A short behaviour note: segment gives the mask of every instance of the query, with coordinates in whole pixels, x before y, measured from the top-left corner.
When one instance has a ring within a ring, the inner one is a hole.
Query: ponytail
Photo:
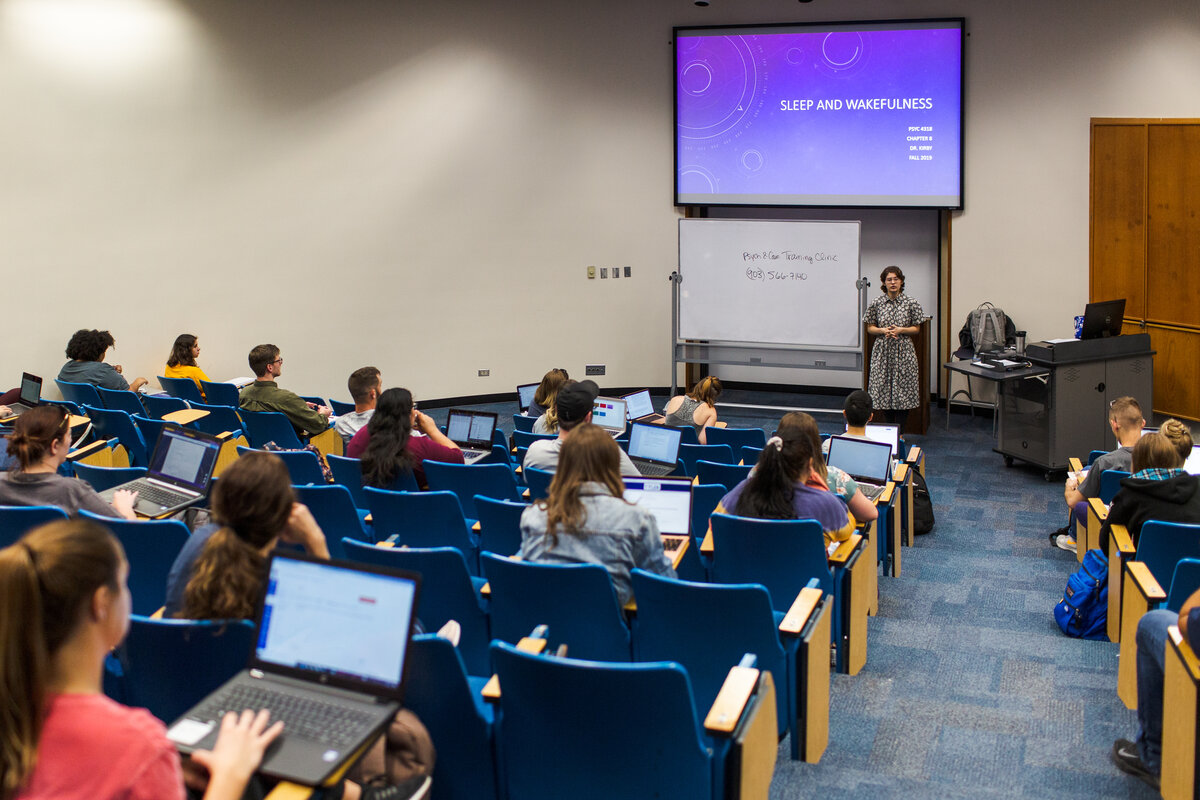
[[[69,429],[69,418],[65,409],[56,405],[45,405],[32,408],[18,418],[13,433],[8,436],[8,453],[17,459],[21,472],[37,465],[50,450],[53,443],[64,436]]]
[[[715,405],[721,394],[723,389],[720,379],[713,376],[708,376],[696,384],[689,396],[693,399],[699,401],[711,406]]]
[[[754,473],[749,479],[737,503],[737,513],[741,516],[768,519],[789,519],[795,517],[794,500],[796,478],[790,474],[789,467],[793,459],[791,452],[785,453],[785,442],[780,436],[773,436],[766,444],[759,458]]]
[[[248,619],[254,616],[256,598],[266,577],[267,559],[256,549],[244,541],[229,527],[217,529],[204,545],[193,567],[192,575],[185,587],[181,617],[188,619]]]

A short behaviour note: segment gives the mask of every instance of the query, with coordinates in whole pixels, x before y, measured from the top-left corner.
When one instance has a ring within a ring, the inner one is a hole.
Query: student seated
[[[61,369],[56,379],[67,382],[88,383],[107,389],[139,391],[148,381],[143,377],[136,377],[131,384],[123,377],[121,365],[110,365],[104,362],[107,350],[115,345],[115,340],[109,331],[80,329],[73,334],[66,348],[66,355],[70,360]]]
[[[873,414],[872,400],[869,393],[863,390],[854,390],[845,399],[842,412],[846,423],[846,431],[841,436],[860,439],[869,440],[865,426],[871,421]],[[828,456],[829,442],[827,438],[821,445],[822,454]]]
[[[555,368],[550,370],[546,373],[535,391],[534,397],[525,413],[526,416],[539,417],[547,411],[551,406],[555,395],[564,382],[570,378],[567,370]]]
[[[1112,401],[1109,410],[1109,424],[1119,444],[1118,448],[1097,458],[1091,465],[1082,486],[1078,482],[1075,475],[1069,473],[1065,483],[1064,498],[1071,516],[1068,525],[1050,534],[1050,544],[1075,553],[1076,544],[1072,533],[1075,523],[1086,524],[1087,514],[1087,499],[1100,496],[1101,473],[1106,470],[1129,471],[1132,461],[1132,452],[1140,437],[1145,423],[1138,401],[1134,397],[1124,396]]]
[[[411,471],[419,487],[424,489],[428,486],[422,463],[426,459],[441,462],[463,464],[464,460],[461,448],[441,432],[432,418],[418,410],[409,390],[401,388],[390,388],[380,395],[375,412],[368,423],[355,434],[347,447],[347,456],[360,459],[364,486],[386,489],[393,488],[398,477]],[[413,434],[418,430],[422,435]]]
[[[775,434],[767,442],[751,475],[742,481],[720,500],[714,512],[763,519],[812,519],[820,523],[826,543],[848,540],[855,530],[845,505],[831,492],[814,468],[819,461],[819,451],[805,424],[812,421],[812,429],[817,427],[810,416],[801,412],[791,412],[782,419]]]
[[[1138,730],[1134,740],[1116,739],[1109,757],[1120,770],[1139,778],[1158,791],[1161,768],[1165,657],[1168,627],[1177,625],[1183,637],[1193,651],[1200,652],[1200,590],[1196,590],[1184,603],[1178,613],[1164,609],[1152,610],[1145,614],[1139,622],[1136,634],[1137,650],[1137,705]]]
[[[562,448],[574,429],[592,421],[592,412],[599,389],[595,382],[587,380],[581,382],[570,380],[560,388],[554,402],[554,408],[557,413],[558,439],[534,441],[528,449],[522,467],[556,472]],[[619,474],[636,477],[641,474],[627,454],[618,446]]]
[[[200,347],[197,336],[186,333],[179,335],[174,342],[163,373],[163,377],[174,378],[187,378],[194,381],[203,398],[204,394],[200,384],[200,380],[211,381],[198,365],[196,361],[200,353]]]
[[[523,512],[520,523],[522,539],[520,557],[528,561],[557,564],[595,563],[604,566],[611,577],[622,606],[632,598],[631,572],[634,567],[673,578],[676,574],[665,554],[656,520],[652,513],[626,501],[619,467],[621,450],[609,434],[598,427],[584,422],[572,426],[572,433],[562,443],[556,471],[547,498],[532,505]]]
[[[368,423],[374,412],[379,394],[382,392],[381,373],[376,367],[366,366],[355,370],[348,378],[348,390],[355,404],[355,411],[339,416],[333,426],[345,443],[349,443],[355,434]]]
[[[1133,449],[1132,476],[1121,479],[1121,487],[1114,498],[1100,533],[1100,545],[1104,553],[1108,553],[1109,531],[1113,524],[1125,525],[1136,548],[1143,524],[1149,520],[1168,522],[1200,523],[1200,477],[1183,472],[1182,467],[1193,445],[1190,431],[1178,420],[1168,419],[1157,433],[1149,433],[1141,437]]]
[[[282,373],[283,360],[279,348],[272,344],[262,344],[253,348],[248,355],[249,366],[256,376],[256,380],[242,389],[239,396],[239,408],[254,412],[264,411],[284,413],[298,431],[311,435],[319,434],[329,427],[328,419],[332,413],[330,408],[309,403],[291,391],[279,388],[276,380]]]
[[[33,408],[18,417],[12,434],[8,437],[7,450],[17,467],[0,475],[0,505],[21,506],[56,506],[73,516],[83,509],[98,514],[134,520],[137,493],[119,489],[114,495],[111,505],[100,498],[90,485],[79,479],[59,475],[58,469],[68,456],[72,444],[68,413],[62,406],[44,405]]]
[[[668,401],[664,408],[665,424],[677,427],[691,426],[695,429],[700,444],[707,444],[705,429],[717,422],[717,413],[715,405],[722,392],[722,384],[718,378],[710,376],[700,381],[690,392],[675,397]]]
[[[864,523],[878,519],[878,509],[874,502],[859,490],[856,481],[840,468],[826,464],[824,458],[815,458],[813,463],[807,485],[813,488],[823,489],[836,495],[845,503],[853,517],[853,521]],[[819,450],[820,437],[818,425],[811,416],[803,412],[791,412],[781,420],[781,425],[786,421],[787,425],[799,428],[810,440],[810,446],[815,453]]]
[[[102,527],[88,520],[53,522],[31,531],[15,544],[0,551],[0,592],[6,600],[0,612],[0,641],[6,709],[0,720],[0,796],[70,800],[182,800],[186,795],[180,757],[161,723],[146,710],[129,708],[106,697],[101,690],[104,660],[126,635],[130,619],[129,566],[119,542]],[[226,713],[213,751],[198,751],[190,757],[189,782],[206,783],[205,800],[238,800],[270,744],[281,732],[282,724],[269,725],[269,712],[240,714]]]

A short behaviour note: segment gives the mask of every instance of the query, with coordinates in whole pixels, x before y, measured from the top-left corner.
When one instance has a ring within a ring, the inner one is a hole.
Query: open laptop
[[[895,461],[899,456],[899,442],[900,434],[898,425],[878,424],[867,424],[865,427],[866,436],[873,441],[888,443],[892,449],[892,457]]]
[[[173,723],[166,734],[183,754],[213,747],[224,711],[269,709],[272,721],[283,719],[284,731],[266,752],[259,771],[268,776],[312,786],[319,785],[389,724],[402,703],[406,662],[420,586],[419,575],[366,564],[316,559],[303,554],[273,552],[257,611],[255,647],[247,667]]]
[[[517,385],[519,409],[520,414],[525,414],[528,410],[535,396],[539,383]]]
[[[627,403],[627,419],[632,422],[665,423],[664,415],[655,413],[649,389],[644,389],[626,395],[621,398]]]
[[[150,460],[149,468],[145,476],[101,492],[100,497],[110,503],[115,492],[122,489],[139,492],[134,509],[136,513],[148,517],[169,516],[202,500],[207,494],[221,445],[219,438],[206,433],[173,425],[165,425]]]
[[[1125,299],[1086,303],[1083,323],[1080,338],[1084,340],[1120,336],[1126,304]]]
[[[611,435],[616,436],[624,432],[626,425],[626,404],[624,399],[599,396],[595,400],[592,415],[592,423],[607,430]]]
[[[447,427],[447,437],[460,447],[463,453],[465,464],[474,464],[490,454],[493,443],[493,436],[497,421],[497,414],[493,412],[474,411],[461,409],[452,409],[448,412]]]
[[[1193,445],[1191,453],[1183,466],[1184,471],[1192,475],[1196,475],[1200,476],[1200,445]]]
[[[648,476],[667,476],[677,468],[678,457],[682,436],[682,429],[640,422],[632,422],[628,455],[641,474]]]
[[[691,535],[692,481],[686,477],[623,477],[625,488],[624,499],[650,511],[655,517],[666,551],[673,552]]]
[[[40,403],[43,379],[29,373],[23,373],[20,386],[20,396],[18,401],[10,406],[11,412],[4,420],[14,419]]]
[[[880,495],[890,476],[891,464],[891,446],[887,443],[842,436],[832,436],[829,441],[830,445],[827,464],[837,467],[849,474],[858,484],[859,488],[869,499],[874,500]]]

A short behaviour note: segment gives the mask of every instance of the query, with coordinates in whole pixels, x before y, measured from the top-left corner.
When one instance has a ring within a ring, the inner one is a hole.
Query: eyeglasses
[[[284,360],[280,357],[271,362],[273,364],[282,364]]]

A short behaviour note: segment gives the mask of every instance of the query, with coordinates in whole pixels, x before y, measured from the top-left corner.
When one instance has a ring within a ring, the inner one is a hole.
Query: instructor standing
[[[888,266],[880,273],[884,295],[872,301],[863,317],[870,334],[878,336],[872,347],[868,390],[875,410],[883,412],[886,421],[898,424],[903,432],[909,410],[919,405],[919,365],[911,337],[917,334],[924,312],[917,301],[903,293],[905,283],[904,274],[898,266]]]

